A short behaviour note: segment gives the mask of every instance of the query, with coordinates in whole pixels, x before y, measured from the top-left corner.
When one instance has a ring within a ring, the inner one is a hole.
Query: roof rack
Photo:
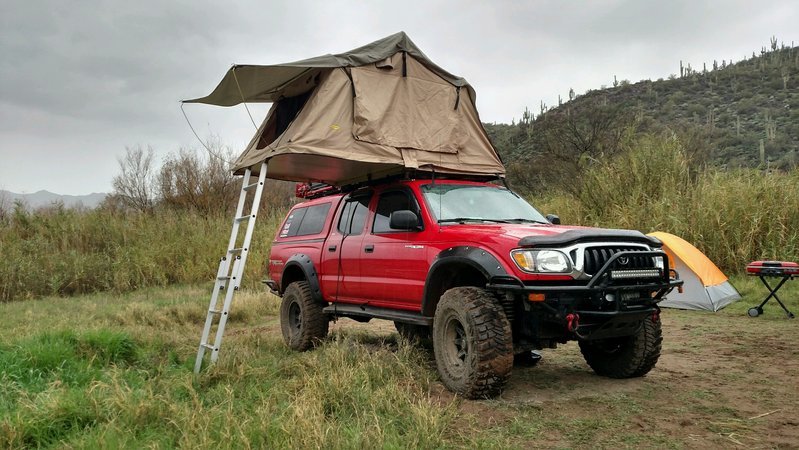
[[[371,179],[346,185],[338,186],[331,185],[323,182],[311,182],[297,183],[295,190],[296,197],[303,199],[313,199],[340,193],[348,193],[361,188],[402,180],[425,179],[452,179],[474,181],[481,181],[502,182],[506,188],[510,189],[505,178],[500,176],[488,177],[484,175],[472,175],[443,173],[438,175],[434,172],[421,171],[417,170],[408,170],[401,173],[386,176],[376,179]]]
[[[295,190],[295,196],[304,199],[313,199],[333,194],[340,193],[341,188],[324,183],[297,183]]]

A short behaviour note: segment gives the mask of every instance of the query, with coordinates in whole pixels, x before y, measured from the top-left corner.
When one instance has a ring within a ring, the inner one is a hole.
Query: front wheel
[[[660,356],[662,340],[661,323],[659,319],[655,321],[649,318],[645,318],[636,334],[619,338],[612,338],[593,341],[580,341],[579,346],[583,357],[596,374],[613,378],[630,378],[644,376],[655,366]]]
[[[281,304],[280,313],[281,330],[285,343],[292,349],[298,351],[304,351],[313,347],[316,342],[327,336],[329,323],[328,317],[323,311],[324,306],[313,298],[309,284],[304,281],[297,281],[290,284],[285,290]]]
[[[433,331],[433,344],[437,368],[442,381],[447,388],[470,399],[487,398],[499,395],[510,374],[513,364],[513,351],[511,326],[504,313],[491,294],[483,289],[472,287],[458,287],[445,291],[435,311]]]

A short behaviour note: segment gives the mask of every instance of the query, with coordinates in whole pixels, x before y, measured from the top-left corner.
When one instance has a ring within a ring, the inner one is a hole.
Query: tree
[[[115,176],[112,181],[115,197],[122,205],[143,212],[151,212],[155,202],[154,192],[155,188],[154,177],[154,151],[149,145],[146,150],[140,146],[135,147],[126,147],[126,152],[124,156],[118,159],[121,173]]]
[[[531,146],[537,150],[537,156],[532,163],[537,169],[539,178],[543,181],[560,185],[568,190],[579,190],[580,172],[586,167],[601,159],[612,156],[620,150],[622,141],[633,125],[634,119],[627,109],[617,105],[590,104],[587,108],[573,114],[566,114],[559,111],[547,113],[551,117],[537,130],[536,141]]]
[[[177,154],[172,154],[165,159],[158,177],[158,181],[162,202],[166,206],[178,209],[191,209],[207,215],[216,212],[222,212],[235,205],[235,201],[238,190],[238,183],[231,172],[227,160],[233,159],[229,149],[222,149],[222,145],[216,145],[215,153],[207,159],[201,157],[194,151],[186,149],[180,149]]]

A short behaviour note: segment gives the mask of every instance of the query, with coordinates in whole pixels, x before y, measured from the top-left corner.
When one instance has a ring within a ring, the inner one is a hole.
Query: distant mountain
[[[582,95],[569,94],[569,99],[552,108],[542,104],[538,116],[526,110],[520,121],[510,124],[485,124],[489,135],[506,161],[533,158],[560,137],[564,129],[581,139],[591,140],[593,136],[583,130],[594,131],[611,112],[617,116],[610,118],[618,121],[620,114],[634,119],[640,131],[663,129],[688,130],[698,137],[704,162],[723,167],[754,167],[759,165],[788,169],[799,164],[799,47],[777,46],[777,39],[772,39],[770,48],[763,47],[759,53],[741,61],[711,61],[697,69],[680,61],[680,74],[655,81],[648,80],[632,83],[626,80],[614,80],[614,86],[589,91]],[[560,127],[550,133],[555,125]]]
[[[106,198],[107,194],[103,193],[93,193],[86,195],[72,196],[74,195],[60,195],[45,190],[41,190],[31,194],[19,194],[4,190],[0,190],[0,206],[11,207],[15,201],[20,201],[30,208],[37,208],[50,206],[56,203],[63,203],[64,207],[71,208],[77,207],[96,208]]]

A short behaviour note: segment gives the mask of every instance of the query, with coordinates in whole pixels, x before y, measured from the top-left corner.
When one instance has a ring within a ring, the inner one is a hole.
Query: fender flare
[[[422,303],[422,314],[426,316],[433,316],[438,299],[436,295],[437,287],[433,285],[439,272],[445,269],[452,264],[465,264],[477,270],[488,280],[495,276],[507,275],[508,274],[500,261],[491,253],[479,247],[471,246],[459,246],[446,249],[439,253],[431,265],[426,278]]]
[[[289,258],[284,266],[281,278],[281,288],[284,292],[286,288],[286,272],[293,267],[299,267],[303,274],[311,289],[311,293],[315,300],[322,302],[323,299],[317,272],[311,259],[307,254],[295,254]]]

